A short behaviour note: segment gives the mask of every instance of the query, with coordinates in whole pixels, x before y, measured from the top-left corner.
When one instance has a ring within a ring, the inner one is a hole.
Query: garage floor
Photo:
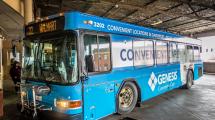
[[[196,81],[194,86],[190,90],[178,89],[172,91],[152,99],[143,103],[140,108],[136,108],[131,114],[123,116],[117,115],[112,115],[105,118],[102,120],[120,120],[118,119],[125,120],[215,120],[215,76],[213,75],[204,75],[201,80]],[[9,92],[5,92],[4,111],[5,113],[4,120],[19,120],[19,114],[16,110],[15,102],[16,98],[14,94],[9,94]]]
[[[190,90],[178,89],[171,91],[160,96],[154,98],[148,101],[144,102],[140,108],[136,108],[131,114],[123,116],[117,115],[113,115],[108,117],[102,120],[120,120],[118,119],[125,120],[215,120],[215,76],[209,75],[204,75],[201,79],[195,82],[195,84]]]

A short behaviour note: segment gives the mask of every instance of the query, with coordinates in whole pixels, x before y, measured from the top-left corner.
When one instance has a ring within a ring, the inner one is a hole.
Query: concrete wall
[[[204,73],[215,73],[215,63],[213,62],[204,62]]]
[[[2,0],[15,10],[23,16],[24,16],[24,0]]]
[[[202,40],[202,52],[201,56],[203,61],[206,62],[215,62],[215,36],[211,36],[207,37],[204,37],[198,38]]]
[[[213,33],[213,37],[210,31],[210,35],[209,33],[201,34],[201,37],[198,38],[202,40],[202,51],[201,56],[204,63],[204,72],[207,73],[215,73],[215,40],[214,31]]]

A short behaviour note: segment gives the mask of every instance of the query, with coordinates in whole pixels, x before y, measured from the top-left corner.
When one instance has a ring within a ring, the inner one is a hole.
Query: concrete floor
[[[4,80],[4,94],[3,92],[4,96],[4,116],[3,120],[23,120],[20,117],[20,115],[16,108],[16,102],[18,98],[17,97],[14,87],[12,80],[8,79],[6,80]]]
[[[103,119],[104,120],[159,120],[215,120],[215,75],[203,75],[205,76],[201,78],[201,80],[196,81],[194,86],[189,90],[179,89],[174,90],[152,99],[143,103],[140,108],[136,108],[131,114],[122,116],[118,115],[112,115]],[[4,120],[21,120],[23,119],[19,117],[19,113],[16,110],[15,102],[16,100],[16,96],[15,94],[11,94],[11,92],[5,92],[4,112],[5,112]]]

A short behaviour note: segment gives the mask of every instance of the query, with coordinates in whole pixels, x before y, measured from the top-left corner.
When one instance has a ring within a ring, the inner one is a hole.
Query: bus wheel
[[[186,89],[190,89],[192,87],[193,83],[193,74],[191,70],[189,70],[187,74],[187,78],[185,87]]]
[[[135,84],[131,82],[126,82],[120,91],[118,95],[118,113],[121,114],[125,114],[129,113],[135,108],[137,101],[138,97],[138,93],[137,88]]]

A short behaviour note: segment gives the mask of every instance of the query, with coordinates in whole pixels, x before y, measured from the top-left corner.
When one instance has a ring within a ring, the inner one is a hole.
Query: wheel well
[[[137,106],[140,106],[141,100],[141,90],[135,79],[132,78],[128,79],[123,80],[123,82],[122,83],[119,90],[118,89],[117,97],[119,93],[119,92],[122,88],[126,82],[130,82],[134,83],[137,88],[138,94]]]

